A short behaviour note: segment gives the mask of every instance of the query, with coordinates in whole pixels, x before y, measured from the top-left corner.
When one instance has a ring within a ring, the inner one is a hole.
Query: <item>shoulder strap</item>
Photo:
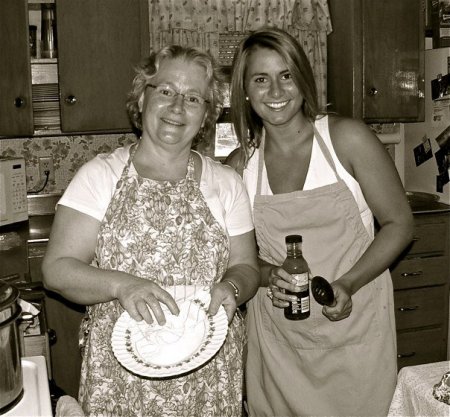
[[[335,174],[337,179],[340,180],[340,177],[337,171],[337,169],[334,161],[332,157],[329,149],[314,123],[313,126],[315,136],[321,150],[325,158],[333,170]],[[331,133],[329,130],[329,134],[331,135]]]

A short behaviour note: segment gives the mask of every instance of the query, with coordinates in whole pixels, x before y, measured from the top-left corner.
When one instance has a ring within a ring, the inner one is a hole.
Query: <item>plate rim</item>
[[[132,344],[131,337],[131,332],[129,328],[128,321],[133,320],[126,311],[122,313],[115,323],[111,336],[111,346],[115,357],[122,366],[135,374],[146,377],[155,378],[163,378],[173,376],[181,375],[191,371],[201,366],[214,356],[220,349],[224,343],[228,333],[228,318],[222,304],[215,316],[211,316],[207,314],[207,301],[196,295],[189,301],[197,303],[205,312],[207,320],[209,324],[205,330],[205,335],[202,342],[192,354],[189,358],[170,365],[151,365],[151,363],[139,358]],[[210,336],[210,340],[204,339]]]

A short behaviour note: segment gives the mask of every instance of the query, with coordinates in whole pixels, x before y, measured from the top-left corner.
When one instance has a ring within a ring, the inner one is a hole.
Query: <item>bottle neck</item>
[[[298,257],[302,256],[302,243],[288,243],[286,247],[287,247],[287,256],[295,258]]]

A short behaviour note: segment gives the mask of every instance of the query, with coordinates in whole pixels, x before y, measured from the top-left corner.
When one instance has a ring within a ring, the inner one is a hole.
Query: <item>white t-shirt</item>
[[[131,144],[117,149],[109,154],[99,154],[80,168],[68,186],[58,203],[76,210],[102,221],[116,188],[117,183],[128,160]],[[246,190],[240,176],[231,168],[202,155],[198,154],[202,161],[202,171],[200,183],[200,189],[213,215],[229,236],[236,236],[252,230],[253,224],[250,204]],[[132,163],[129,170],[131,175],[138,175]]]

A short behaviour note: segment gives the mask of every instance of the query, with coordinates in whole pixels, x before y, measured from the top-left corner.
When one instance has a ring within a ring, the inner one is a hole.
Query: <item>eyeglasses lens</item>
[[[172,102],[178,95],[182,95],[185,106],[192,108],[198,108],[202,107],[207,100],[200,96],[196,94],[188,93],[185,94],[179,93],[172,88],[168,86],[162,85],[156,86],[148,84],[149,87],[154,88],[158,99]]]

